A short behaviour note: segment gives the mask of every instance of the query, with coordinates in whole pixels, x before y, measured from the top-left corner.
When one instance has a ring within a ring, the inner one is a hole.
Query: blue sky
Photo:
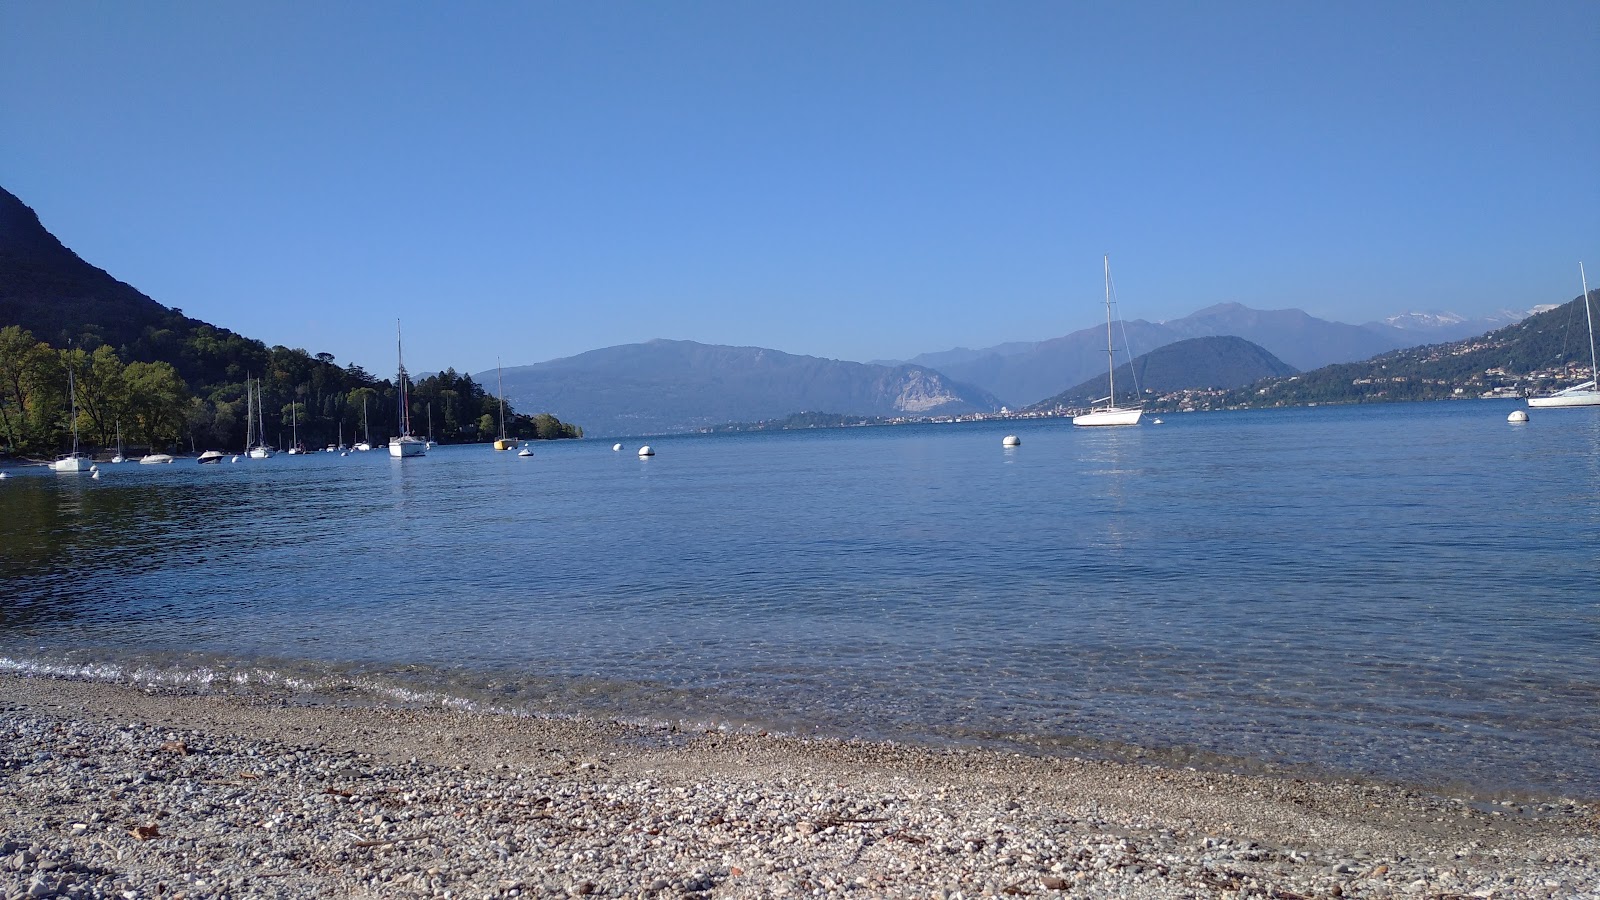
[[[393,320],[404,320],[410,368],[486,370],[662,336],[859,360],[1058,336],[1098,320],[1103,252],[1111,255],[1124,317],[1163,320],[1226,300],[1357,323],[1414,308],[1477,314],[1575,298],[1578,259],[1600,270],[1600,3],[999,2],[363,3],[40,2],[0,3],[0,183],[21,197],[70,248],[167,305],[248,335],[391,372]]]

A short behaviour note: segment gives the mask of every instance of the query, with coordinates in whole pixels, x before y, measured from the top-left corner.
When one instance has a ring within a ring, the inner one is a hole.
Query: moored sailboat
[[[363,392],[363,425],[364,439],[356,443],[352,449],[356,451],[370,451],[372,447],[370,439],[370,431],[368,415],[368,400],[367,395]]]
[[[75,382],[70,349],[67,360],[72,438],[72,448],[70,453],[59,458],[50,464],[52,469],[59,473],[79,473],[90,470],[90,463],[79,451],[78,410],[76,403]]]
[[[1137,425],[1142,415],[1142,408],[1138,406],[1120,407],[1116,405],[1114,376],[1115,366],[1112,321],[1113,289],[1108,254],[1104,259],[1105,295],[1108,362],[1108,396],[1094,402],[1107,404],[1102,407],[1091,406],[1091,411],[1073,417],[1072,424],[1076,426],[1104,426]]]
[[[259,459],[271,458],[274,451],[265,444],[264,427],[263,399],[260,382],[255,382],[253,395],[251,391],[251,381],[247,375],[247,421],[246,454],[248,458]]]
[[[1582,296],[1588,328],[1591,357],[1590,380],[1542,397],[1528,397],[1528,406],[1534,408],[1559,408],[1600,406],[1600,385],[1596,384],[1600,376],[1600,361],[1597,356],[1593,317],[1583,264],[1580,261],[1580,276],[1583,292]]]
[[[500,365],[497,358],[497,384],[499,404],[500,437],[492,443],[495,451],[510,450],[516,443],[508,439],[506,431],[505,409],[503,385],[503,378]]]
[[[400,435],[390,440],[388,446],[390,455],[395,458],[418,457],[426,454],[426,442],[412,434],[409,412],[407,377],[403,362],[403,350],[401,342],[399,323],[397,319],[398,392]]]

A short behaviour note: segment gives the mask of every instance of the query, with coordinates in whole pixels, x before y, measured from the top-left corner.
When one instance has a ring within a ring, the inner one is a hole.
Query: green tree
[[[50,421],[60,413],[65,391],[65,381],[57,356],[46,343],[37,341],[29,331],[16,326],[8,326],[0,330],[0,430],[9,446],[18,452],[38,453],[54,450],[56,430]]]
[[[135,362],[126,366],[125,375],[130,395],[130,408],[137,436],[150,447],[166,447],[180,440],[186,430],[189,399],[187,387],[170,364],[162,362],[145,363]]]
[[[109,446],[115,439],[118,422],[129,410],[130,395],[125,377],[124,363],[109,346],[103,345],[86,355],[81,351],[69,351],[68,356],[74,373],[80,417],[80,428],[85,439],[98,446]]]

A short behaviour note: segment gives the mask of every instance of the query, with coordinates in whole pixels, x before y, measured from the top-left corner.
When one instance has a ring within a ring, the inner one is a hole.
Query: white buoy
[[[638,456],[642,458],[654,456],[656,452],[648,445],[643,445],[638,452]]]
[[[1525,423],[1529,421],[1529,417],[1526,411],[1518,409],[1512,412],[1507,416],[1507,421],[1511,423]]]
[[[1007,448],[1020,446],[1021,442],[1019,437],[1016,435],[1008,435],[1003,438],[1002,445]]]
[[[100,478],[100,472],[96,469],[91,468],[91,478],[97,480]]]
[[[90,468],[91,473],[99,473],[98,465],[94,465],[92,464]]]
[[[1152,424],[1157,424],[1155,425],[1164,424],[1160,418],[1156,418],[1152,420]]]
[[[8,477],[8,473],[4,472],[0,472],[0,479],[4,479]]]
[[[613,451],[620,451],[623,449],[623,445],[621,443],[617,443],[613,445]]]

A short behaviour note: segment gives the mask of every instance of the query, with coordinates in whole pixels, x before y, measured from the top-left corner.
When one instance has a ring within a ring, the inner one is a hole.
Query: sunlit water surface
[[[375,697],[535,714],[575,714],[1057,753],[1102,753],[1223,766],[1281,766],[1496,791],[1600,795],[1600,414],[1590,410],[1537,411],[1529,425],[1508,425],[1509,403],[1462,402],[1170,416],[1134,429],[1073,429],[1062,421],[847,429],[759,435],[651,438],[652,460],[599,440],[539,445],[531,459],[478,446],[438,448],[424,458],[397,462],[380,452],[172,466],[103,465],[101,480],[14,468],[0,487],[0,670],[73,672],[334,700]]]

